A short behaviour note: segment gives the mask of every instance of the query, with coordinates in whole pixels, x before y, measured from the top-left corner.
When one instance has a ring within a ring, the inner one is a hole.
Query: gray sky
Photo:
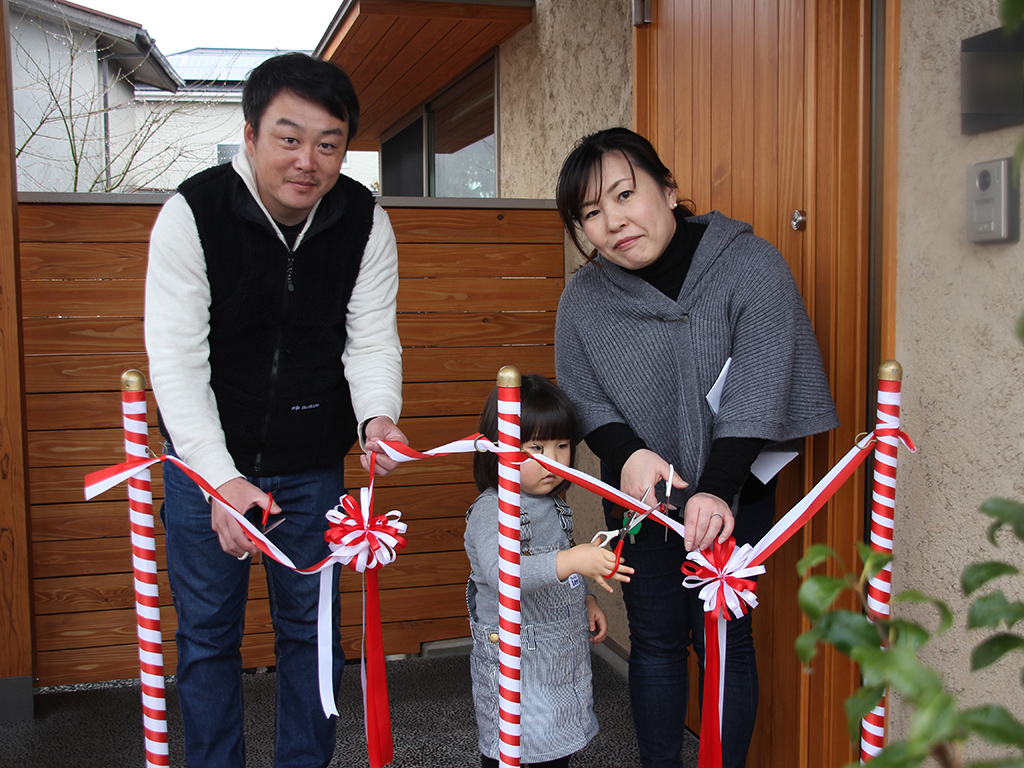
[[[161,52],[166,55],[197,47],[275,48],[312,50],[320,40],[343,0],[288,0],[285,4],[252,2],[247,0],[71,0],[80,5],[140,23],[155,40]],[[254,10],[262,5],[266,10]]]

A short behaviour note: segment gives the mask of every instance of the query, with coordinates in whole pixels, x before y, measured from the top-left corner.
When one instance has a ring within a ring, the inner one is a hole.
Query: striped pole
[[[499,596],[499,763],[504,766],[519,766],[521,754],[520,744],[521,730],[520,557],[520,471],[513,454],[498,453]],[[505,366],[498,372],[498,448],[517,451],[521,450],[520,422],[520,373],[515,367]]]
[[[144,733],[147,768],[169,766],[161,629],[157,579],[156,552],[150,469],[146,468],[128,480],[132,548],[142,695]],[[148,457],[148,426],[146,408],[145,377],[138,370],[129,370],[122,375],[122,400],[126,458],[130,459]]]
[[[874,451],[874,464],[870,542],[873,550],[892,555],[893,543],[898,437],[894,436],[900,425],[900,412],[902,368],[898,362],[891,360],[880,365],[878,376],[877,416],[876,433],[882,430],[893,430],[885,436],[878,436]],[[878,705],[862,720],[861,737],[861,763],[867,763],[881,752],[885,745],[887,698],[885,693]],[[869,617],[889,618],[890,614],[891,582],[892,567],[890,562],[868,582],[867,600]]]

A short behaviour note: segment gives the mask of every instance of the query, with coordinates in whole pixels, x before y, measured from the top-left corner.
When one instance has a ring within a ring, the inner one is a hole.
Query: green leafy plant
[[[861,666],[862,687],[845,702],[848,727],[856,749],[862,720],[888,692],[897,694],[911,713],[906,739],[891,741],[871,762],[872,768],[914,768],[930,757],[943,768],[1024,768],[1024,725],[1002,706],[991,704],[961,710],[955,696],[946,690],[938,673],[919,658],[919,652],[933,636],[949,630],[955,617],[944,602],[912,589],[893,596],[894,610],[903,602],[932,605],[937,615],[934,631],[897,615],[869,618],[867,583],[892,561],[892,557],[860,542],[857,549],[863,566],[859,575],[850,573],[836,553],[825,545],[812,545],[798,564],[800,575],[806,577],[798,592],[798,605],[811,621],[810,629],[796,639],[796,651],[805,665],[815,656],[819,642],[833,646]],[[959,581],[964,595],[972,598],[965,623],[968,630],[990,630],[990,634],[975,646],[971,654],[971,671],[986,668],[1014,651],[1024,651],[1024,635],[1011,631],[1024,620],[1024,602],[1008,600],[1002,589],[994,589],[995,583],[1022,576],[1017,566],[994,559],[966,565]],[[986,534],[991,546],[998,547],[997,536],[1005,526],[1018,541],[1024,542],[1024,503],[994,496],[981,505],[980,511],[991,519]],[[962,748],[971,735],[1005,750],[1011,756],[995,760],[966,763]],[[832,559],[838,563],[844,576],[808,575],[812,569]],[[861,610],[833,608],[840,596],[852,592]],[[1003,11],[1010,5],[1018,6],[1018,20],[1024,19],[1024,0],[1003,0]],[[1015,328],[1018,338],[1024,343],[1024,313],[1019,314]],[[1024,666],[1019,677],[1024,686]]]
[[[887,618],[868,618],[866,594],[867,582],[890,562],[892,557],[861,543],[858,548],[863,567],[859,576],[851,573],[838,577],[814,574],[806,578],[798,593],[799,606],[811,621],[811,628],[796,640],[797,653],[805,664],[815,656],[819,642],[831,645],[860,665],[863,687],[845,702],[849,730],[856,744],[859,738],[861,719],[878,704],[886,690],[896,693],[912,713],[906,739],[889,742],[883,752],[871,761],[872,768],[911,768],[931,757],[943,768],[1024,768],[1024,725],[1003,707],[991,704],[961,710],[954,695],[946,690],[938,673],[919,658],[919,653],[934,634],[945,632],[953,623],[953,613],[944,602],[912,589],[893,596],[893,603],[921,603],[932,606],[938,614],[934,630],[894,614]],[[1012,651],[1024,650],[1024,636],[1011,631],[1024,617],[1024,602],[1008,600],[1002,590],[979,592],[999,580],[1022,575],[1016,566],[999,560],[969,564],[960,576],[964,595],[975,596],[969,607],[967,628],[996,630],[974,648],[970,658],[973,672],[997,662]],[[1008,499],[991,498],[980,509],[993,520],[988,529],[988,540],[997,547],[997,533],[1005,526],[1024,542],[1024,505]],[[1014,756],[987,762],[964,763],[963,745],[971,735],[1014,752]],[[832,558],[846,571],[836,553],[824,545],[813,545],[798,564],[802,576]],[[863,610],[859,611],[833,607],[840,596],[851,591]]]

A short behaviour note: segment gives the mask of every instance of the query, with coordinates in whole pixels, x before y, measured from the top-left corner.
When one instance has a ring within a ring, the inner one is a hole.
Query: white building
[[[131,188],[133,180],[147,175],[135,155],[140,136],[132,102],[136,85],[142,84],[172,92],[183,84],[141,25],[59,0],[9,0],[12,50],[16,143],[19,189],[35,191],[96,191]]]
[[[211,165],[229,160],[243,142],[242,89],[246,77],[257,64],[283,51],[271,49],[242,49],[200,48],[164,56],[141,25],[60,0],[9,0],[10,9],[19,190],[23,191],[70,192],[116,191],[121,192],[172,190],[191,175]],[[376,152],[349,152],[342,171],[379,193],[379,166]]]

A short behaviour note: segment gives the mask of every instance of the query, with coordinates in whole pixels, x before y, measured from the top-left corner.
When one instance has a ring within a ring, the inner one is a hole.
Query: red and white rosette
[[[363,660],[361,676],[369,761],[373,768],[389,764],[393,759],[393,746],[383,646],[378,574],[380,569],[393,562],[407,542],[403,535],[407,529],[399,511],[393,510],[384,515],[374,516],[372,510],[375,454],[371,454],[370,487],[361,489],[359,504],[350,494],[341,498],[338,505],[327,513],[330,525],[325,537],[332,551],[330,559],[361,573],[364,578],[363,605]],[[322,703],[326,712],[336,713],[333,696],[325,700],[325,692],[333,692],[330,651],[331,625],[331,599],[337,586],[332,567],[320,571],[320,612],[318,624],[318,644],[322,654],[319,668]]]
[[[700,589],[699,597],[704,604],[705,612],[717,617],[731,614],[738,619],[759,604],[754,590],[756,584],[750,578],[765,573],[764,565],[749,565],[754,551],[749,543],[737,547],[735,539],[731,538],[722,543],[716,542],[704,551],[694,551],[689,554],[683,570],[686,575],[683,582],[687,587]]]
[[[712,715],[707,727],[710,733],[717,734],[717,765],[721,765],[721,734],[726,652],[727,622],[733,615],[739,619],[758,604],[754,590],[757,584],[750,578],[765,573],[764,565],[750,565],[753,551],[749,543],[737,548],[735,539],[731,537],[723,543],[717,542],[702,552],[692,551],[682,569],[684,586],[700,589],[699,597],[704,603],[705,658],[704,695],[705,706],[702,712],[702,736],[705,730],[705,719]],[[703,738],[701,753],[706,752]]]
[[[382,516],[372,517],[370,511],[370,488],[362,488],[360,504],[350,495],[343,496],[338,506],[327,512],[330,528],[326,535],[334,559],[360,573],[381,568],[395,561],[399,550],[406,546],[407,540],[400,535],[407,531],[407,524],[401,521],[401,512],[393,510]]]

